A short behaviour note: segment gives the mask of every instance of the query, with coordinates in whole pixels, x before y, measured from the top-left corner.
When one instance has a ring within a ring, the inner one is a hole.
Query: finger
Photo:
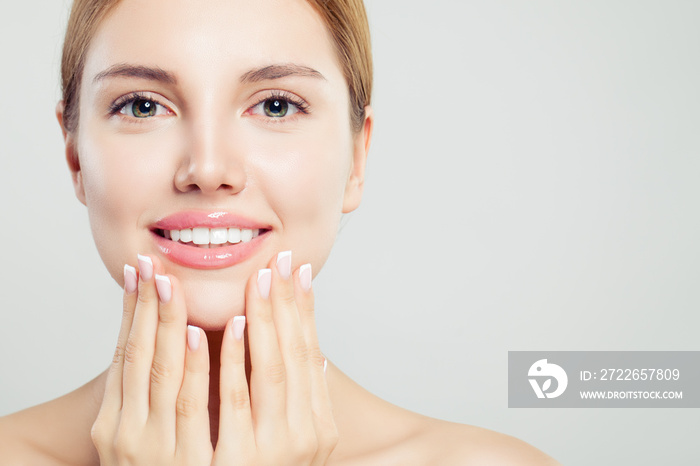
[[[313,374],[323,376],[325,372],[326,359],[320,349],[317,333],[315,317],[315,312],[314,295],[312,287],[312,271],[311,264],[304,264],[294,273],[294,290],[296,303],[299,315],[300,322],[308,350],[309,361]]]
[[[97,417],[91,429],[91,438],[99,454],[100,458],[106,461],[111,458],[113,440],[118,427],[122,405],[122,382],[125,346],[131,329],[137,298],[138,277],[136,269],[125,263],[124,270],[124,288],[122,320],[117,343],[112,363],[108,371],[103,400]]]
[[[246,316],[236,316],[228,322],[225,329],[221,349],[220,388],[220,417],[218,445],[225,446],[235,452],[240,452],[244,446],[254,444],[254,437],[249,389],[246,375],[244,333],[246,321]]]
[[[318,442],[318,448],[317,453],[312,464],[325,464],[337,443],[338,435],[332,412],[332,407],[327,383],[326,372],[327,361],[320,349],[317,334],[315,315],[314,296],[312,286],[312,273],[311,264],[304,264],[296,271],[294,277],[295,295],[301,323],[309,353],[311,385],[311,407],[313,414],[314,426]]]
[[[155,335],[158,323],[157,306],[157,298],[154,280],[153,262],[149,257],[138,255],[139,270],[138,297],[134,314],[132,327],[126,343],[124,357],[123,392],[123,416],[134,416],[142,422],[147,418],[149,398],[150,376],[155,344]]]
[[[175,277],[155,274],[155,282],[159,300],[158,311],[158,320],[155,344],[155,349],[151,369],[150,402],[150,415],[162,426],[173,429],[174,435],[175,421],[175,406],[183,379],[187,330],[187,318],[183,293]]]
[[[298,430],[310,429],[314,426],[309,425],[311,405],[311,392],[310,371],[308,361],[308,350],[300,320],[295,297],[294,281],[291,272],[292,256],[290,251],[285,251],[278,254],[275,264],[272,264],[272,283],[270,297],[272,304],[272,311],[279,344],[287,376],[287,412],[289,425]]]
[[[122,406],[122,380],[124,360],[124,353],[128,337],[131,329],[137,298],[138,275],[135,268],[125,263],[124,270],[124,288],[122,320],[117,343],[112,363],[109,370],[106,382],[105,391],[101,410],[119,410]]]
[[[185,365],[182,386],[177,397],[176,408],[176,432],[178,456],[185,458],[199,456],[197,453],[203,448],[211,454],[210,428],[208,410],[209,382],[209,370],[210,372],[207,338],[205,332],[198,327],[190,326],[187,329],[187,346],[185,358]]]
[[[271,269],[261,269],[257,274],[251,277],[246,288],[246,320],[248,328],[248,345],[250,353],[251,369],[251,376],[250,390],[252,415],[256,431],[261,420],[274,420],[278,422],[286,418],[286,373],[277,338],[277,334],[272,314],[272,305],[269,298],[271,279]]]

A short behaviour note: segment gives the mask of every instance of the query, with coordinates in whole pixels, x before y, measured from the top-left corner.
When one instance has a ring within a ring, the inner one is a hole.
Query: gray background
[[[486,427],[522,438],[568,464],[697,464],[700,415],[695,409],[507,409],[507,350],[698,350],[700,295],[700,183],[700,2],[688,1],[401,1],[368,0],[376,63],[375,107],[377,118],[363,206],[348,217],[328,264],[315,282],[322,346],[331,359],[362,385],[388,400],[430,416]],[[120,321],[121,291],[106,273],[92,242],[85,210],[74,198],[53,113],[58,96],[59,52],[69,1],[44,0],[25,2],[3,0],[0,28],[2,108],[0,112],[2,225],[0,415],[62,395],[92,378],[109,364]]]

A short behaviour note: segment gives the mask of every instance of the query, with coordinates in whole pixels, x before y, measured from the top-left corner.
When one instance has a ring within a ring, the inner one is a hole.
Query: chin
[[[199,281],[194,283],[182,282],[184,288],[188,319],[188,324],[197,326],[207,331],[220,331],[224,329],[227,323],[232,317],[245,314],[245,283],[235,285],[231,284],[224,286],[218,282]]]

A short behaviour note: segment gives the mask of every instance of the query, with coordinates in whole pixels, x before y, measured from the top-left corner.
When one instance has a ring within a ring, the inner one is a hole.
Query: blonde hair
[[[371,98],[373,68],[369,27],[363,0],[307,0],[324,22],[334,42],[343,73],[348,85],[351,111],[350,118],[353,131],[359,131],[362,127],[365,115],[365,107],[370,104]],[[64,125],[67,131],[73,132],[77,129],[79,92],[88,48],[98,26],[113,8],[118,4],[119,0],[75,0],[72,5],[64,42],[61,66],[62,97],[64,102]]]

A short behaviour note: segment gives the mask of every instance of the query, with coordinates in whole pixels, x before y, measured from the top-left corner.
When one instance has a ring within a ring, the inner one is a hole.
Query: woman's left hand
[[[263,269],[249,280],[246,290],[246,317],[240,316],[233,319],[226,326],[221,352],[220,395],[221,399],[218,442],[214,454],[213,465],[271,465],[324,465],[335,447],[338,436],[332,413],[325,373],[325,359],[319,348],[315,325],[313,293],[311,289],[311,267],[308,263],[291,274],[291,252],[283,252],[270,262],[269,269]],[[251,370],[250,392],[246,378],[244,332],[246,324],[250,355]]]

